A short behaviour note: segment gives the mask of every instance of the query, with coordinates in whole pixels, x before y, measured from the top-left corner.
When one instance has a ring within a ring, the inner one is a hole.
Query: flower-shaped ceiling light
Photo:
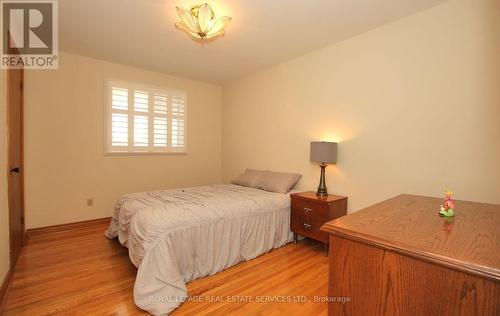
[[[181,20],[175,24],[176,27],[185,32],[193,38],[199,40],[203,40],[213,38],[224,34],[224,27],[231,21],[231,17],[224,16],[215,19],[215,15],[211,7],[206,2],[205,4],[194,6],[189,10],[181,7],[177,7],[177,12]]]

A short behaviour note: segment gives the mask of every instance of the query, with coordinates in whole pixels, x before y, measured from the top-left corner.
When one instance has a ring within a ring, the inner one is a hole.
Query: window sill
[[[165,155],[186,155],[189,153],[187,152],[105,152],[104,155],[107,156],[146,156]]]

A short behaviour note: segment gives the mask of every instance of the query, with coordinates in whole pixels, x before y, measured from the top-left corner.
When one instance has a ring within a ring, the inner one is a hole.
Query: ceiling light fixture
[[[223,35],[225,26],[231,21],[231,17],[226,16],[215,18],[215,14],[209,4],[206,3],[194,6],[188,10],[181,7],[177,7],[177,12],[181,20],[175,24],[176,27],[189,35],[196,40],[204,40]]]

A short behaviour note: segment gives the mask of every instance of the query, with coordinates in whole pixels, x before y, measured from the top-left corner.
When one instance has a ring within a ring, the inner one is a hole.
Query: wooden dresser
[[[294,234],[294,241],[297,242],[297,234],[306,237],[320,241],[325,244],[325,254],[327,254],[328,248],[328,234],[320,230],[321,226],[325,223],[333,219],[346,215],[347,211],[347,197],[334,195],[317,196],[315,192],[310,191],[291,194],[291,229]]]
[[[331,300],[329,304],[329,315],[500,315],[500,205],[494,205],[463,201],[456,201],[456,217],[448,219],[437,216],[442,199],[408,195],[401,195],[327,223],[321,229],[330,234],[330,258],[329,297],[350,297],[349,303],[337,303]]]

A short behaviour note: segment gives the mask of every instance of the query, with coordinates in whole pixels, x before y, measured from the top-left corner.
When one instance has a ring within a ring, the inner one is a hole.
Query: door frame
[[[25,244],[26,238],[24,200],[24,69],[7,69],[7,124],[8,132],[10,129],[10,116],[9,112],[11,109],[11,89],[19,89],[20,97],[19,111],[20,119],[19,131],[20,139],[20,155],[19,166],[20,170],[19,174],[21,207],[21,247]],[[13,269],[17,261],[19,254],[13,251],[13,241],[14,233],[14,227],[13,210],[9,202],[9,246],[10,268]],[[7,152],[8,156],[7,160],[8,170],[7,178],[8,186],[8,199],[10,202],[10,191],[11,183],[10,170],[13,166],[10,155],[11,146],[10,144],[11,140],[8,137],[7,144]],[[11,75],[13,71],[20,71],[20,84],[13,87]]]

